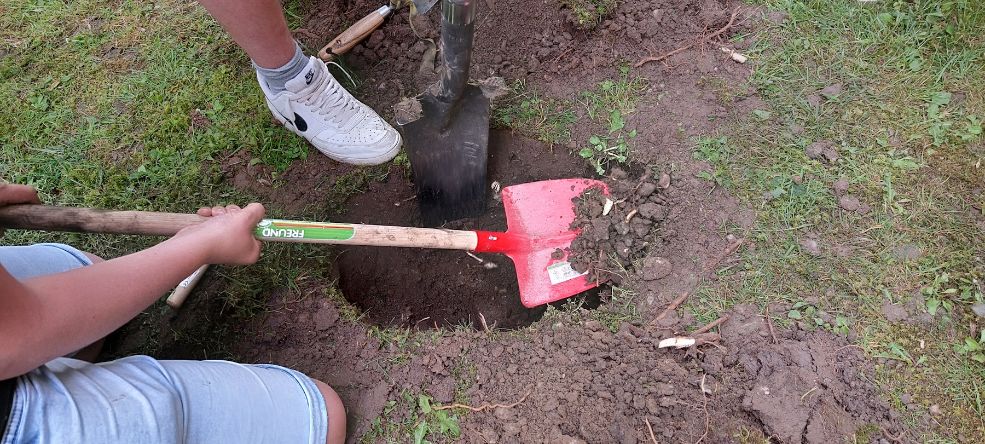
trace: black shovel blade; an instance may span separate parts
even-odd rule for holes
[[[448,221],[469,217],[475,217],[485,212],[487,199],[487,171],[490,107],[489,101],[478,86],[467,85],[456,107],[449,103],[442,102],[429,92],[420,98],[422,114],[420,118],[405,124],[399,124],[408,153],[414,176],[423,223],[429,226],[439,226]]]

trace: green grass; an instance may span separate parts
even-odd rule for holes
[[[109,2],[94,0],[67,3],[17,0],[4,3],[0,35],[7,55],[0,60],[0,145],[0,178],[36,186],[48,202],[69,205],[151,210],[189,211],[198,206],[244,198],[220,180],[217,160],[242,150],[280,171],[295,159],[303,158],[309,150],[303,140],[273,125],[256,86],[246,56],[232,44],[200,6],[184,3]],[[205,117],[208,124],[195,128],[190,125],[193,112]],[[119,254],[121,250],[100,248],[101,242],[86,246],[100,253]]]
[[[46,203],[103,208],[187,212],[205,204],[250,202],[257,199],[221,180],[220,161],[237,153],[272,168],[275,179],[293,161],[304,158],[310,150],[305,141],[272,123],[248,59],[198,4],[171,0],[160,2],[89,0],[58,2],[43,0],[9,0],[0,5],[0,129],[0,180],[34,185]],[[269,244],[260,263],[252,267],[217,267],[216,273],[225,281],[220,291],[233,318],[254,316],[266,306],[260,295],[275,286],[292,288],[311,269],[325,266],[324,249]],[[2,241],[8,245],[52,240],[69,243],[107,258],[126,254],[159,242],[159,238],[10,231]],[[289,18],[296,26],[297,18],[297,1],[288,4]],[[164,306],[151,308],[144,316],[167,316]],[[355,191],[363,179],[354,177],[343,182]],[[175,333],[193,338],[201,334],[190,331]],[[152,351],[161,344],[150,341],[145,348]],[[268,213],[278,217],[280,209],[268,207]],[[344,198],[338,190],[331,199]]]
[[[936,439],[969,442],[985,439],[985,366],[975,361],[966,338],[979,338],[982,321],[969,312],[970,303],[983,297],[982,232],[975,219],[981,219],[981,195],[974,190],[985,185],[985,152],[980,123],[985,115],[985,50],[981,29],[985,29],[985,10],[972,1],[848,2],[765,0],[763,6],[786,13],[787,19],[760,32],[758,44],[749,52],[757,66],[751,81],[770,108],[749,115],[718,133],[694,141],[694,157],[708,162],[712,169],[698,176],[727,188],[759,212],[757,222],[750,232],[733,231],[748,238],[756,248],[744,250],[740,265],[721,271],[720,286],[703,288],[690,300],[691,308],[700,318],[710,318],[737,303],[787,301],[791,307],[783,313],[770,313],[782,323],[804,322],[807,327],[856,332],[863,347],[873,356],[903,363],[893,368],[879,363],[877,379],[895,398],[908,392],[922,408],[903,414],[911,425],[935,403],[945,412],[933,419],[934,429],[914,428],[923,442]],[[910,303],[922,312],[935,314],[929,326],[889,323],[881,312],[885,303]],[[868,213],[842,211],[831,186],[838,178],[849,181],[849,192],[869,207]],[[805,156],[805,148],[817,141],[830,141],[837,149],[840,158],[830,166]],[[811,96],[831,84],[842,84],[842,92],[813,106]],[[820,254],[814,257],[799,244],[808,237],[819,240]],[[918,247],[923,254],[914,260],[899,256],[898,249],[904,246]]]
[[[562,4],[571,10],[576,25],[581,28],[586,29],[591,29],[596,27],[618,7],[619,0],[561,0]]]
[[[567,100],[545,97],[528,88],[523,81],[516,81],[511,87],[511,92],[501,102],[497,103],[493,113],[494,125],[512,128],[526,136],[534,138],[552,147],[558,144],[565,144],[571,140],[571,127],[576,121],[576,115],[573,110],[573,104]]]

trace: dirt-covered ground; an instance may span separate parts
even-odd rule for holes
[[[617,259],[600,264],[600,280],[616,280],[582,306],[559,305],[560,310],[526,309],[519,304],[511,263],[505,258],[482,257],[500,266],[491,270],[461,252],[359,248],[333,249],[334,268],[326,271],[359,314],[333,297],[332,279],[300,281],[301,298],[286,290],[272,293],[266,312],[244,328],[233,353],[246,362],[272,362],[301,370],[336,387],[348,407],[351,441],[413,440],[410,435],[393,436],[402,424],[413,431],[432,414],[402,404],[405,394],[426,394],[440,404],[505,405],[473,412],[454,408],[463,442],[785,442],[832,443],[855,437],[861,442],[905,442],[909,436],[873,383],[871,366],[850,339],[823,331],[780,330],[754,306],[739,305],[696,346],[682,349],[658,348],[660,340],[696,331],[704,324],[683,310],[663,311],[672,301],[706,283],[714,284],[714,270],[730,265],[736,248],[756,248],[741,237],[726,237],[726,227],[751,228],[755,215],[713,182],[695,177],[709,165],[694,159],[686,145],[692,136],[711,133],[720,124],[760,106],[744,82],[751,69],[718,50],[717,39],[629,71],[641,80],[634,112],[625,115],[626,127],[636,129],[631,164],[607,171],[614,201],[624,199],[607,216],[586,210],[579,224],[595,238],[576,243],[579,252],[601,250]],[[665,54],[735,21],[724,36],[747,34],[769,16],[740,2],[712,0],[661,0],[623,3],[592,30],[575,26],[571,12],[555,0],[483,0],[476,36],[473,77],[501,76],[551,97],[572,97],[647,56]],[[388,117],[400,98],[415,95],[436,78],[428,39],[437,41],[437,13],[416,18],[413,30],[403,9],[344,59],[361,77],[359,97]],[[503,185],[563,177],[591,177],[595,171],[574,154],[597,128],[575,124],[570,139],[552,147],[501,128],[492,131],[489,180]],[[278,179],[288,185],[272,190],[265,171],[243,160],[224,168],[231,181],[290,212],[320,204],[351,168],[314,155],[293,165]],[[411,179],[405,167],[396,165],[377,170],[376,178],[332,215],[338,221],[419,225]],[[346,25],[379,6],[378,1],[314,1],[297,38],[316,49]],[[486,217],[450,224],[455,228],[503,229],[503,215],[492,199]],[[398,337],[369,326],[412,328]],[[740,51],[753,43],[746,39],[728,46]],[[429,440],[451,440],[447,434],[431,433]],[[781,313],[787,308],[777,303],[769,308]]]

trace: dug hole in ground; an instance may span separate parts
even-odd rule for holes
[[[711,44],[694,45],[665,59],[632,67],[639,59],[668,53],[724,27],[721,37],[749,33],[768,17],[765,12],[736,1],[682,0],[622,2],[595,27],[585,27],[570,9],[556,1],[486,0],[480,6],[472,78],[499,76],[549,97],[574,97],[608,79],[631,78],[633,110],[624,114],[625,130],[634,130],[632,163],[604,169],[615,205],[606,212],[604,200],[591,195],[576,203],[583,235],[573,244],[573,253],[594,278],[612,283],[597,292],[551,308],[526,309],[520,305],[512,263],[505,256],[481,255],[481,262],[461,252],[360,247],[332,249],[338,288],[361,315],[349,316],[350,307],[322,295],[333,292],[331,279],[303,281],[298,292],[283,290],[272,293],[265,313],[243,328],[233,352],[243,362],[271,362],[297,369],[332,385],[341,395],[349,412],[351,442],[410,441],[424,423],[429,441],[600,443],[781,442],[785,443],[884,442],[900,442],[907,432],[871,380],[871,364],[849,338],[827,332],[777,328],[756,306],[737,305],[693,348],[659,348],[661,339],[692,335],[704,325],[684,310],[666,310],[671,303],[702,285],[714,285],[714,270],[733,264],[736,248],[755,248],[736,237],[723,236],[727,225],[750,229],[755,215],[713,182],[694,177],[708,166],[692,157],[687,144],[691,137],[711,133],[722,123],[758,108],[761,102],[744,83],[751,70]],[[395,102],[420,92],[436,78],[432,49],[424,39],[438,40],[437,14],[415,18],[413,30],[403,9],[345,59],[363,77],[359,98],[388,117]],[[580,123],[553,146],[504,127],[491,132],[489,179],[503,186],[545,179],[596,176],[596,170],[577,154],[584,140],[612,128]],[[318,155],[291,165],[281,179],[290,186],[275,191],[259,179],[263,172],[246,161],[227,167],[228,178],[239,187],[259,195],[288,212],[318,203],[352,169]],[[394,164],[343,205],[334,220],[357,223],[420,225],[407,166]],[[315,1],[298,36],[310,48],[319,47],[347,24],[379,6],[378,1]],[[504,230],[503,212],[492,199],[489,212],[479,219],[453,222],[448,228]],[[435,413],[418,405],[422,396],[445,407],[457,402],[473,407],[447,409],[460,430],[441,433]],[[741,94],[724,105],[709,78],[719,79]],[[370,333],[371,326],[398,328],[401,338]],[[578,122],[592,122],[588,106],[575,106]],[[752,44],[748,39],[731,47],[738,52]]]

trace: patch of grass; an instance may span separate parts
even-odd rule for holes
[[[786,14],[786,20],[761,31],[758,45],[749,52],[759,61],[751,81],[768,106],[717,133],[696,140],[695,157],[710,163],[707,178],[729,189],[759,213],[751,231],[732,230],[756,246],[742,251],[742,263],[720,273],[718,286],[703,289],[688,303],[701,317],[710,318],[738,303],[787,302],[786,312],[770,314],[779,321],[855,335],[869,354],[880,359],[876,379],[895,397],[907,392],[921,408],[900,410],[911,425],[935,403],[945,412],[934,418],[935,429],[916,428],[920,441],[978,442],[984,439],[985,366],[972,359],[981,333],[969,308],[982,292],[980,190],[984,184],[981,122],[985,112],[985,48],[980,31],[985,25],[985,11],[972,1],[826,2],[799,0],[763,0],[758,3]],[[888,322],[882,313],[888,303],[908,307],[912,318],[927,316],[929,323]],[[844,193],[858,198],[867,211],[844,211],[832,186],[840,178],[850,185]],[[827,163],[807,157],[804,150],[817,141],[827,143],[838,152],[838,160]],[[801,245],[808,238],[818,240],[819,252],[812,252]]]
[[[543,96],[529,89],[522,80],[518,80],[512,85],[510,94],[497,105],[493,112],[494,125],[512,128],[527,136],[532,137],[551,146],[568,142],[571,137],[570,129],[577,119],[573,109],[573,104],[567,101]]]
[[[149,210],[189,211],[200,205],[245,198],[222,182],[213,158],[243,148],[279,170],[308,152],[303,140],[271,124],[246,56],[232,44],[204,10],[193,4],[170,2],[152,4],[90,0],[40,7],[33,0],[6,1],[0,23],[0,40],[6,54],[0,62],[0,146],[0,178],[36,186],[48,202],[71,205]],[[113,257],[123,251],[85,242],[83,247]],[[200,116],[200,125],[192,125],[192,115]]]
[[[697,139],[696,144],[696,148],[693,154],[694,158],[709,163],[710,169],[698,172],[696,176],[702,179],[714,182],[717,186],[723,186],[728,179],[728,170],[731,153],[727,143],[727,137],[723,136],[719,137],[702,137]]]
[[[218,160],[245,149],[255,161],[271,166],[275,175],[310,151],[306,141],[273,124],[247,57],[198,4],[171,0],[152,3],[132,1],[84,0],[69,2],[13,0],[4,2],[0,18],[0,120],[0,176],[2,180],[36,186],[47,203],[72,206],[178,212],[189,212],[203,205],[250,202],[257,198],[237,190],[222,179]],[[269,244],[259,264],[251,267],[217,267],[215,272],[226,281],[220,291],[234,320],[264,311],[264,301],[258,296],[273,287],[294,287],[313,267],[324,262],[323,249]],[[48,241],[68,243],[106,258],[117,257],[149,246],[161,239],[148,237],[64,234],[11,231],[2,242],[20,244]],[[174,334],[189,338],[201,332],[185,331]],[[215,344],[202,344],[212,354]],[[160,347],[149,339],[148,350]],[[289,2],[288,11],[296,10],[296,2]],[[278,208],[267,208],[276,217]],[[153,306],[145,316],[155,315]]]
[[[596,27],[618,7],[619,0],[561,0],[562,4],[571,10],[576,25],[584,29],[591,29]]]
[[[343,209],[346,201],[349,197],[366,191],[371,183],[383,181],[389,176],[389,167],[388,163],[383,165],[367,167],[357,167],[350,171],[336,178],[335,182],[330,191],[325,207],[332,211],[338,211]]]

